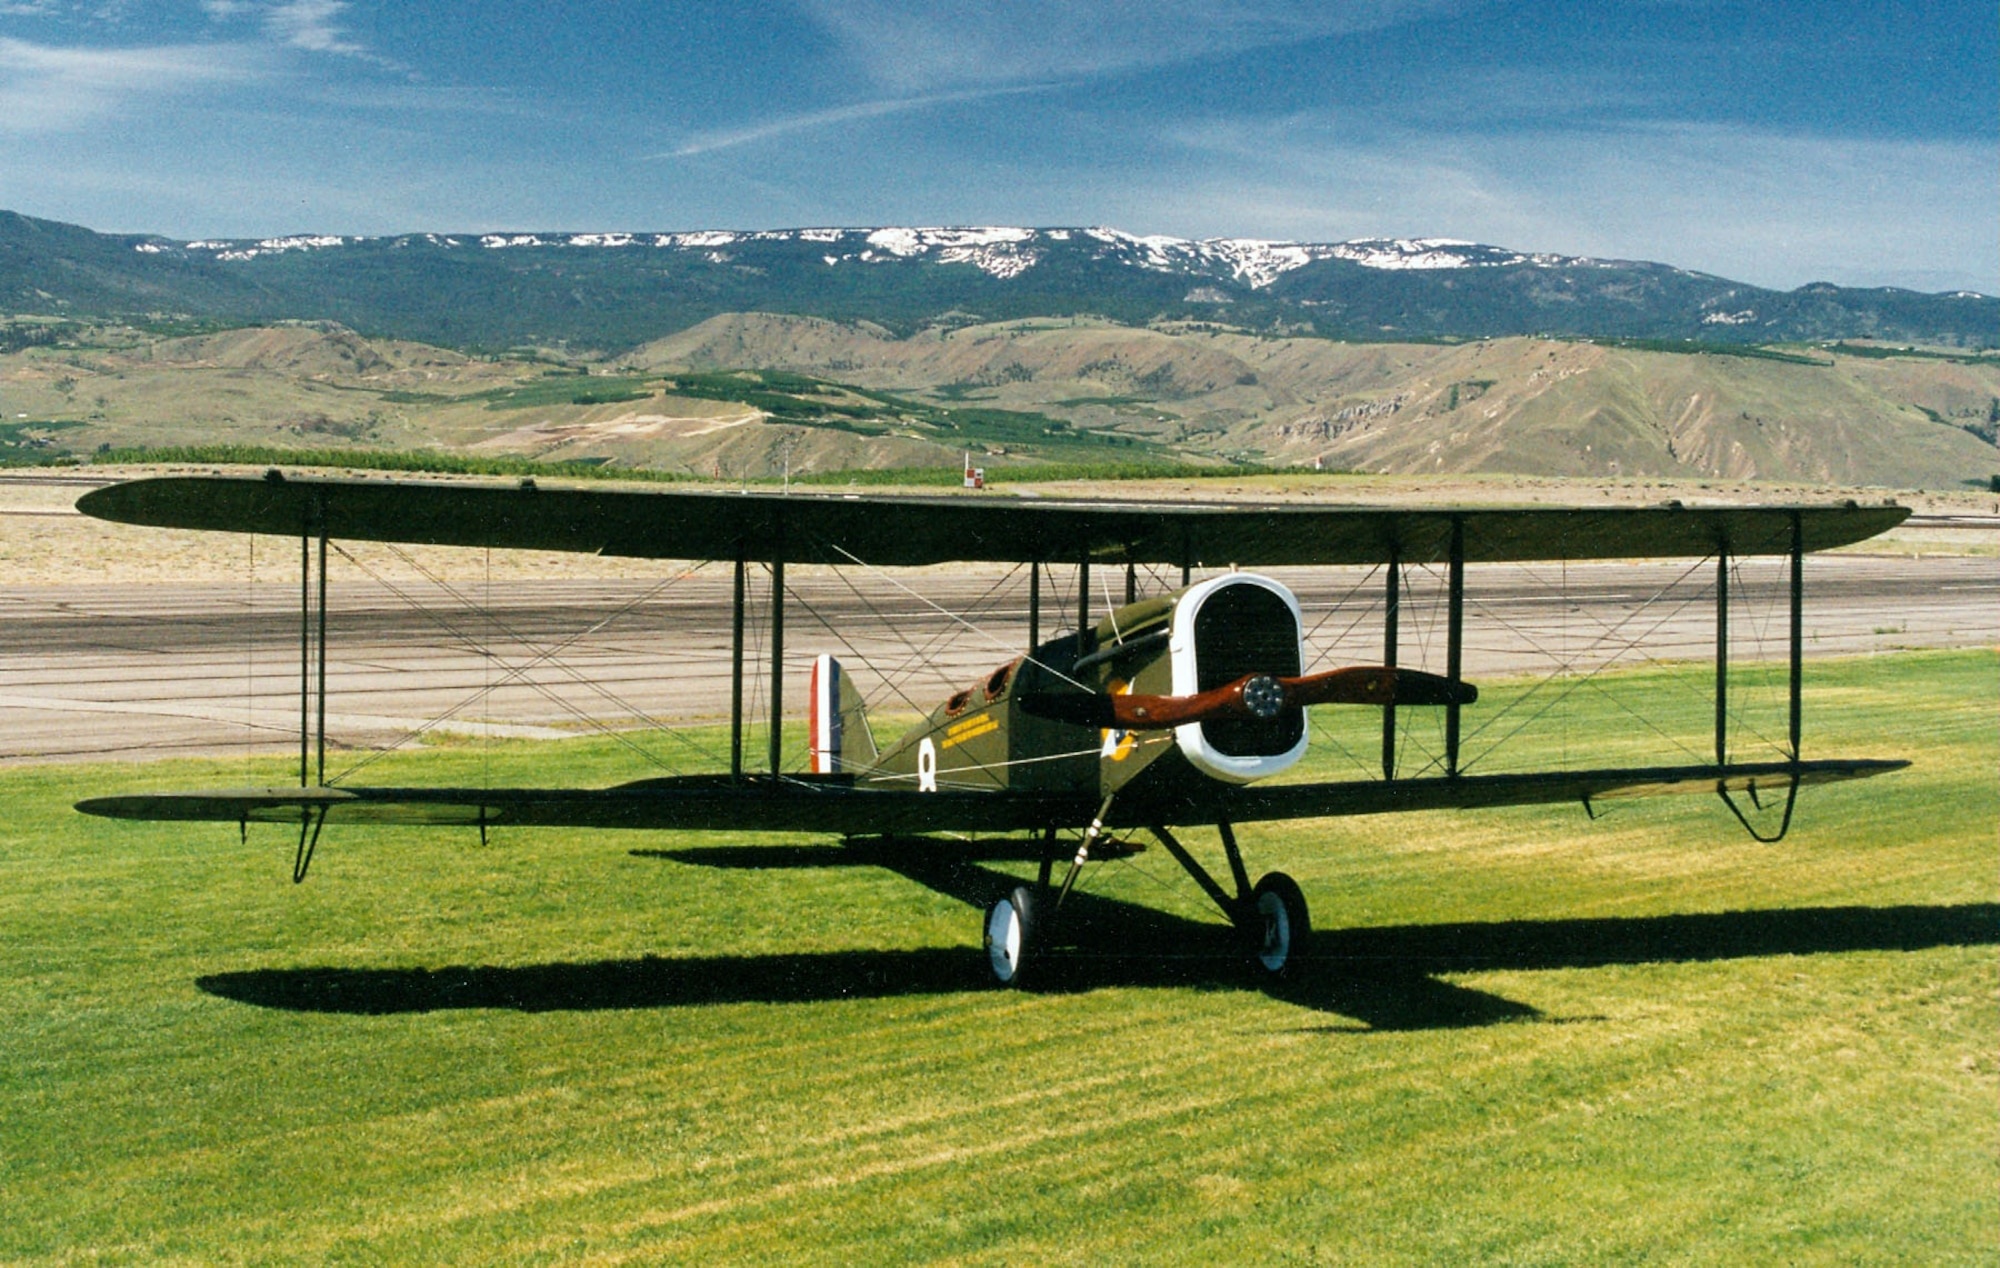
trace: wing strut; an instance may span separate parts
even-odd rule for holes
[[[774,554],[774,561],[771,566],[771,687],[770,733],[768,747],[770,773],[774,780],[779,776],[782,757],[782,705],[784,622],[784,554],[781,546]]]
[[[1717,795],[1754,840],[1766,844],[1779,842],[1789,833],[1802,773],[1803,585],[1804,538],[1802,516],[1794,509],[1790,521],[1788,714],[1789,778],[1785,801],[1777,831],[1768,835],[1761,833],[1732,797],[1726,782],[1717,782]],[[1727,543],[1718,546],[1718,568],[1716,588],[1716,711],[1715,732],[1716,764],[1719,769],[1726,769],[1726,722],[1729,592]],[[1754,809],[1763,810],[1754,781],[1746,788]]]
[[[1090,558],[1087,548],[1079,559],[1077,574],[1078,600],[1078,611],[1076,637],[1076,647],[1078,658],[1089,652],[1090,622],[1089,570]]]
[[[301,538],[300,712],[299,785],[325,784],[327,664],[327,580],[328,542],[318,501],[314,501]],[[310,757],[316,748],[316,779],[310,776],[315,768]],[[317,537],[316,593],[315,586],[314,541]]]
[[[742,782],[743,771],[745,611],[747,562],[740,548],[734,563],[732,601],[731,720],[731,782]]]
[[[1029,562],[1029,593],[1028,620],[1029,626],[1028,653],[1031,657],[1040,644],[1040,619],[1042,563],[1037,559]]]
[[[1727,765],[1727,707],[1729,628],[1729,555],[1725,543],[1718,547],[1717,556],[1715,636],[1716,644],[1715,721],[1715,760],[1718,767]]]
[[[1795,764],[1801,760],[1802,646],[1803,559],[1804,555],[1802,515],[1795,509],[1791,513],[1789,716],[1789,736],[1792,760]]]
[[[1447,643],[1447,677],[1452,689],[1447,701],[1445,723],[1446,777],[1457,778],[1460,740],[1462,656],[1464,593],[1464,521],[1462,516],[1454,516],[1451,523],[1448,584]]]
[[[1397,666],[1399,638],[1400,582],[1400,545],[1392,542],[1389,547],[1386,568],[1386,587],[1383,666],[1392,670]],[[1383,709],[1382,754],[1382,769],[1384,780],[1393,780],[1395,775],[1396,708],[1392,699]]]

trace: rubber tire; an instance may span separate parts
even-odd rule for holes
[[[1022,985],[1024,970],[1029,966],[1035,931],[1035,899],[1033,890],[1026,886],[1020,886],[987,908],[982,939],[989,969],[998,985],[1017,988]]]
[[[1272,872],[1259,880],[1252,891],[1249,927],[1246,931],[1250,937],[1252,962],[1269,978],[1283,977],[1294,967],[1300,952],[1310,941],[1309,914],[1305,898],[1297,884],[1283,872]]]

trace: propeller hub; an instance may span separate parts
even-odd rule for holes
[[[1260,719],[1270,719],[1279,715],[1285,705],[1285,691],[1275,678],[1268,675],[1258,675],[1245,682],[1242,689],[1242,701],[1251,714]]]

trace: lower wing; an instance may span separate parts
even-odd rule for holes
[[[1082,793],[1007,791],[894,791],[858,788],[840,779],[684,777],[641,781],[602,789],[506,789],[345,787],[280,787],[98,797],[79,802],[75,808],[88,814],[129,820],[349,824],[562,827],[604,829],[792,831],[863,836],[952,831],[1022,832],[1086,823],[1098,809],[1095,797]],[[1109,827],[1265,821],[1413,811],[1562,803],[1670,793],[1787,793],[1798,786],[1867,777],[1905,768],[1906,761],[1858,759],[1615,769],[1243,787],[1214,785],[1182,799],[1119,800],[1105,818]]]

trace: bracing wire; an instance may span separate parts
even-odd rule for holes
[[[1540,681],[1470,731],[1461,741],[1461,772],[1465,771],[1566,700],[1612,666],[1614,659],[1606,659],[1570,681],[1566,686],[1473,757],[1465,757],[1465,744],[1494,728],[1556,681],[1553,676]],[[1599,646],[1610,645],[1626,650],[1639,646],[1647,637],[1686,610],[1696,600],[1691,597],[1668,611],[1636,636],[1624,639],[1622,646],[1611,639],[1652,609],[1670,591],[1704,565],[1698,560],[1678,577],[1606,629],[1603,635],[1571,657],[1566,656],[1556,667],[1554,674],[1563,674],[1574,670],[1577,658]],[[1694,752],[1678,740],[1674,742],[1685,751]]]
[[[1430,664],[1437,628],[1441,624],[1440,611],[1447,601],[1449,587],[1439,578],[1435,560],[1428,562],[1406,562],[1402,565],[1403,579],[1399,586],[1400,608],[1405,617],[1422,617],[1399,622],[1399,630],[1408,629],[1415,644],[1417,666]],[[1422,710],[1410,718],[1398,711],[1396,770],[1405,771],[1412,749],[1426,761],[1413,773],[1417,775],[1442,767],[1442,712],[1437,710]],[[1427,605],[1421,608],[1409,601],[1419,592],[1413,581],[1418,576],[1426,580]],[[1419,731],[1427,726],[1430,732],[1428,737],[1419,737]],[[1424,738],[1434,741],[1430,744],[1422,743]],[[1404,663],[1399,653],[1398,664]]]
[[[1381,609],[1381,604],[1373,599],[1357,605],[1351,602],[1381,575],[1384,565],[1370,566],[1356,582],[1328,604],[1311,629],[1301,637],[1311,657],[1304,668],[1305,673],[1317,672],[1364,622]],[[1324,743],[1348,763],[1364,773],[1379,768],[1352,750],[1335,732],[1321,728],[1314,743]],[[1337,613],[1354,612],[1351,620],[1328,640],[1321,639],[1321,632]],[[1379,764],[1379,753],[1373,760]]]
[[[1650,645],[1650,635],[1681,615],[1704,597],[1704,592],[1692,593],[1669,610],[1665,617],[1634,636],[1621,636],[1620,631],[1651,607],[1682,590],[1688,580],[1713,560],[1698,561],[1660,587],[1645,603],[1614,624],[1591,611],[1589,618],[1599,628],[1596,637],[1572,650],[1570,643],[1567,561],[1563,561],[1560,582],[1564,616],[1558,627],[1561,648],[1552,648],[1534,628],[1519,623],[1475,599],[1474,609],[1490,618],[1493,625],[1514,635],[1536,652],[1557,662],[1551,677],[1538,684],[1528,695],[1533,695],[1576,666],[1584,657],[1608,651],[1604,659],[1563,693],[1480,755],[1484,757],[1526,726],[1545,715],[1571,693],[1586,688],[1675,747],[1699,760],[1702,755],[1680,738],[1665,731],[1657,722],[1632,709],[1624,700],[1595,681],[1598,674],[1620,663],[1626,654]],[[1690,680],[1670,679],[1669,688],[1706,700],[1706,696]],[[1563,714],[1563,764],[1568,762],[1568,718]],[[1497,715],[1472,734],[1499,720]],[[1526,694],[1507,708],[1525,703]]]
[[[713,762],[714,755],[675,728],[658,721],[560,660],[562,652],[652,599],[689,573],[667,578],[592,625],[578,631],[519,664],[506,665],[504,676],[387,747],[380,749],[349,765],[329,782],[343,781],[387,754],[423,736],[502,687],[521,682],[596,731],[602,733],[655,767],[674,772],[673,765],[633,741],[629,736],[590,715],[528,675],[538,667],[548,663],[572,681],[623,710],[657,732],[694,750],[704,761]],[[479,639],[337,544],[338,552],[462,646],[481,653],[483,662],[492,659]],[[392,544],[391,551],[450,598],[466,604],[466,596]],[[487,607],[481,609],[489,627],[524,643],[529,643]]]
[[[978,762],[962,767],[941,769],[938,773],[939,787],[978,788],[991,786],[998,778],[982,782],[946,779],[947,774],[977,771],[989,774],[1015,767],[1095,755],[1100,751],[1094,747],[1077,751],[993,762]],[[890,629],[903,644],[909,657],[903,664],[930,664],[935,637],[920,647],[854,583],[844,570],[836,570],[836,574],[879,626]],[[795,589],[788,586],[787,594],[851,653],[858,656],[851,639]],[[973,600],[967,611],[976,616],[998,597],[1021,571],[1018,564]],[[921,714],[929,711],[903,687],[903,667],[882,679],[893,696],[910,709]],[[955,621],[977,631],[981,628],[965,615],[931,605]],[[916,779],[913,773],[906,776],[890,775],[871,777],[871,782],[908,782]],[[947,686],[958,685],[939,671]]]
[[[1321,640],[1321,631],[1336,614],[1346,609],[1356,595],[1369,588],[1383,570],[1383,565],[1376,565],[1369,568],[1355,584],[1329,604],[1312,629],[1306,632],[1302,640],[1306,646],[1320,649],[1306,672],[1315,671],[1380,605],[1371,601],[1362,605],[1357,615],[1330,640]]]
[[[1015,648],[979,626],[948,610],[917,591],[862,560],[837,544],[831,544],[833,549],[864,570],[887,581],[896,588],[936,612],[1006,652],[1012,652]],[[1023,660],[1035,664],[1052,675],[1082,690],[1090,690],[1086,685],[1067,674],[1035,659],[1030,655]]]
[[[903,624],[888,617],[853,581],[843,569],[835,569],[836,574],[852,596],[863,605],[876,627],[889,630],[903,646],[904,658],[893,666],[878,671],[885,685],[906,706],[920,713],[928,711],[910,697],[904,686],[905,680],[918,668],[928,668],[935,672],[948,691],[959,685],[936,664],[933,650],[950,629],[949,625],[928,639],[921,647],[910,638]],[[1021,571],[1018,565],[973,602],[970,610],[976,614]],[[859,657],[851,642],[816,611],[807,607],[820,624],[840,638],[849,652]]]
[[[1753,601],[1758,591],[1751,586],[1743,569],[1741,556],[1731,560],[1732,581],[1731,593],[1742,600],[1742,607],[1747,609],[1748,621],[1731,621],[1732,640],[1742,625],[1749,625],[1749,642],[1760,651],[1775,639],[1770,627],[1778,618],[1778,605],[1774,603],[1759,604]],[[1731,690],[1728,711],[1732,735],[1745,736],[1782,754],[1789,749],[1757,725],[1747,711],[1745,696],[1769,691],[1773,686],[1772,677],[1773,663],[1759,655],[1751,658],[1753,664],[1764,666],[1758,683],[1750,684],[1748,691]],[[1737,662],[1732,655],[1732,671],[1736,672]],[[1732,612],[1738,611],[1733,603]]]
[[[831,622],[809,601],[795,591],[790,591],[795,602],[841,645],[843,652],[858,659],[860,654],[847,634]],[[882,674],[882,684],[898,702],[918,713],[926,712],[924,706],[914,699],[904,687],[904,675],[898,671]],[[920,655],[919,651],[897,624],[885,616],[857,591],[855,596],[862,601],[878,624],[894,631],[912,659]]]

